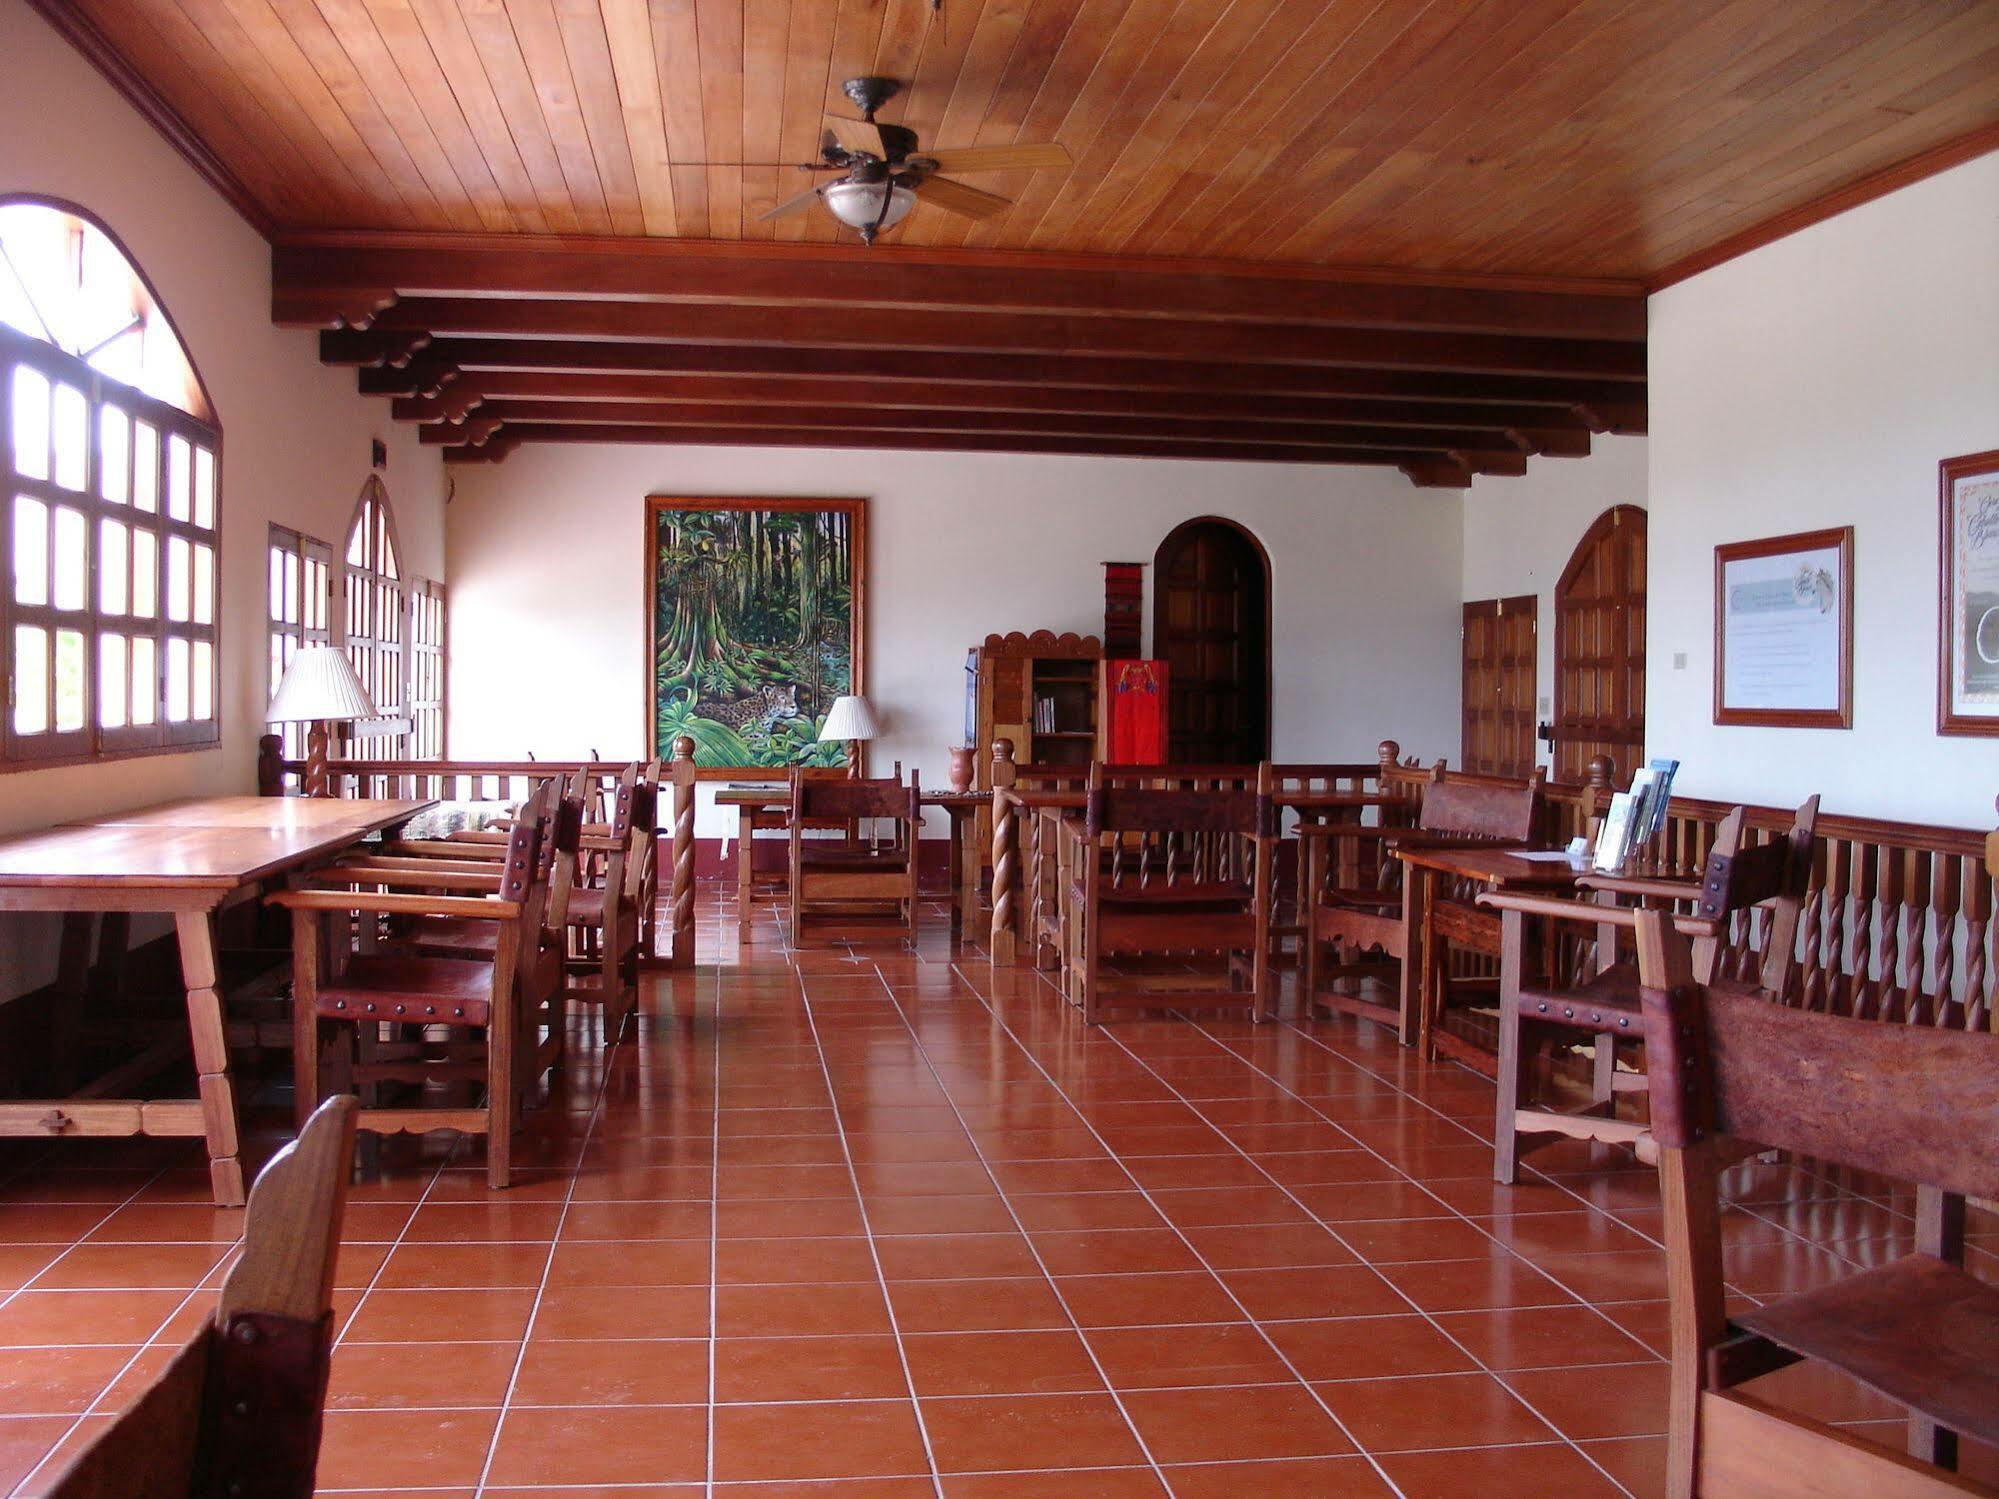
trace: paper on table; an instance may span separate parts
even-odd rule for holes
[[[1560,862],[1570,864],[1577,868],[1587,867],[1588,856],[1573,856],[1565,850],[1535,850],[1533,851],[1514,851],[1514,857],[1531,862]]]

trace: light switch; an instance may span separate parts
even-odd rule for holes
[[[1688,655],[1684,652],[1675,652],[1672,658],[1672,666],[1675,671],[1686,670],[1688,663]]]
[[[1551,714],[1551,699],[1545,696],[1537,698],[1537,716],[1544,718]]]

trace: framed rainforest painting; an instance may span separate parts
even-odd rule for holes
[[[1940,542],[1938,730],[1939,734],[1999,736],[1999,450],[1944,460],[1940,465]]]
[[[848,746],[817,739],[827,712],[840,695],[863,693],[867,500],[654,496],[646,499],[646,593],[648,654],[647,733],[652,755],[670,758],[675,737],[692,737],[700,776],[767,778],[796,766],[845,767]]]

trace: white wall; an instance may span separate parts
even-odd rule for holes
[[[1650,301],[1650,653],[1647,732],[1653,752],[1679,756],[1688,792],[1787,804],[1817,790],[1839,812],[1977,827],[1991,825],[1999,777],[1999,739],[1942,738],[1935,733],[1939,460],[1999,446],[1999,154],[1991,154],[1836,217],[1656,294]],[[1711,723],[1713,547],[1719,543],[1849,524],[1855,526],[1854,728],[1849,731],[1716,727]]]
[[[268,246],[88,64],[23,3],[0,3],[0,193],[33,193],[65,198],[93,212],[116,233],[150,279],[189,347],[223,425],[220,746],[214,749],[63,769],[0,773],[0,834],[183,795],[253,791],[256,743],[266,702],[263,574],[268,523],[275,520],[339,544],[369,466],[369,438],[386,438],[391,456],[387,475],[410,572],[441,577],[444,566],[441,464],[389,419],[385,404],[358,397],[352,372],[320,366],[313,335],[271,325]],[[0,917],[0,997],[36,981],[44,966],[39,926]]]
[[[1550,720],[1555,685],[1553,590],[1581,537],[1602,512],[1618,504],[1647,505],[1646,438],[1597,436],[1588,457],[1579,459],[1536,458],[1523,478],[1476,476],[1464,502],[1462,598],[1467,601],[1537,595],[1537,722]],[[1536,757],[1539,764],[1552,765],[1551,747],[1536,738]]]
[[[889,720],[873,761],[919,769],[927,786],[945,784],[948,746],[962,741],[965,652],[990,632],[1041,629],[1102,633],[1104,560],[1148,560],[1172,526],[1203,513],[1233,518],[1258,535],[1273,561],[1273,754],[1291,760],[1370,759],[1384,735],[1427,757],[1456,751],[1460,497],[1412,487],[1397,471],[1151,460],[905,452],[570,445],[523,448],[498,466],[463,469],[449,514],[452,604],[451,751],[465,757],[645,753],[644,498],[649,494],[869,497],[867,693]],[[703,805],[702,836],[733,834],[733,814]],[[523,698],[545,706],[524,718]]]

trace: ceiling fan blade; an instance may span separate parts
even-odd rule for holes
[[[969,172],[1050,168],[1066,168],[1072,165],[1071,155],[1064,146],[1053,142],[1036,144],[973,146],[927,150],[919,153],[937,163],[940,171]]]
[[[827,132],[842,149],[851,153],[862,153],[886,159],[888,152],[880,127],[874,123],[829,114],[826,118]]]
[[[820,189],[817,185],[781,202],[757,216],[756,221],[761,222],[772,220],[798,212],[808,207],[819,199]]]
[[[975,219],[984,219],[1002,212],[1011,206],[1013,200],[947,178],[926,176],[910,185],[922,200],[959,215]]]

